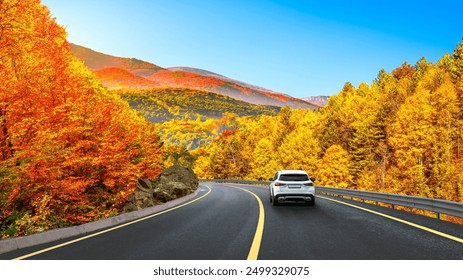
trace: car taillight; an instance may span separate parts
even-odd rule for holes
[[[276,181],[275,186],[283,186],[287,184],[283,183],[277,182]]]
[[[304,186],[313,186],[315,185],[311,182],[309,183],[304,183]]]

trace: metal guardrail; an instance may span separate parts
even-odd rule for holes
[[[316,191],[319,193],[344,197],[357,198],[363,200],[386,203],[392,205],[393,209],[396,205],[435,212],[439,220],[440,214],[444,214],[457,217],[463,217],[463,203],[422,197],[373,192],[327,187],[316,187]]]
[[[423,210],[431,211],[436,213],[438,219],[440,219],[440,214],[448,215],[463,218],[463,203],[422,197],[373,192],[329,187],[316,186],[316,193],[333,196],[346,197],[353,199],[360,199],[363,201],[372,201],[377,203],[379,202],[389,204],[394,208],[396,206],[401,206]],[[248,184],[255,185],[268,185],[271,183],[267,181],[233,180],[218,179],[212,180],[201,180],[210,182],[227,183]]]

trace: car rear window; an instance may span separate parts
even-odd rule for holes
[[[308,175],[304,174],[281,174],[279,178],[279,180],[284,181],[307,181],[309,180]]]

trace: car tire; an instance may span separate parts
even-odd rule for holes
[[[315,206],[315,199],[314,197],[311,201],[307,202],[308,207],[309,206],[313,206],[311,207]]]
[[[274,197],[272,199],[272,205],[274,206],[278,206],[279,204],[278,200]]]

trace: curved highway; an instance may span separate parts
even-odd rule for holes
[[[192,200],[173,209],[127,224],[86,235],[35,246],[2,254],[0,259],[102,260],[233,260],[252,259],[285,260],[295,259],[306,260],[400,260],[406,259],[419,260],[459,260],[463,259],[463,226],[391,209],[339,199],[317,196],[316,205],[312,207],[299,204],[288,204],[275,207],[269,203],[268,189],[264,187],[230,184],[201,183],[199,195]]]

